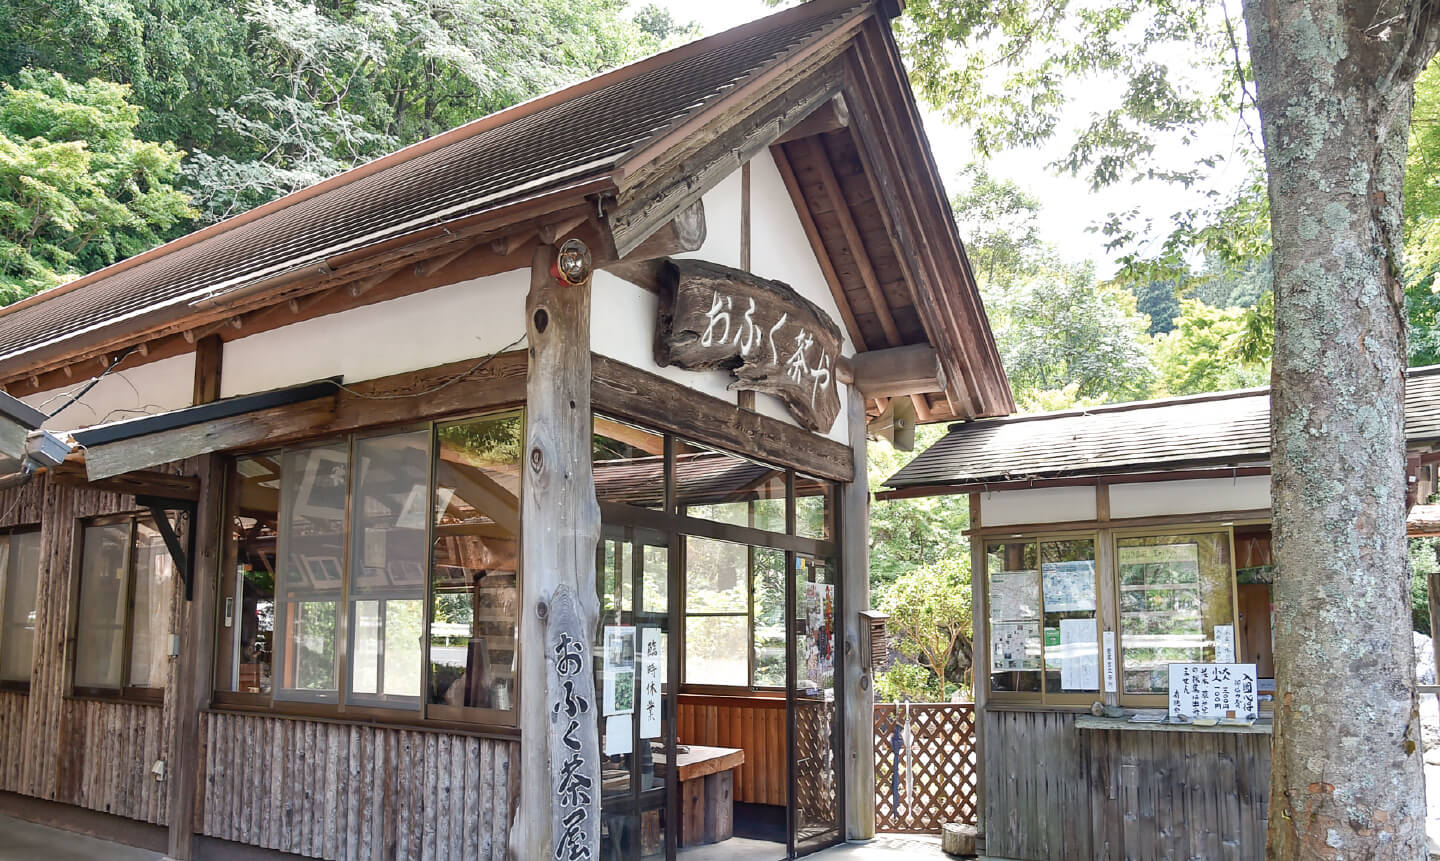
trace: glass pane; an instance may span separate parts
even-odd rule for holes
[[[685,649],[684,673],[688,684],[744,686],[748,684],[748,661],[747,616],[687,616],[684,641]]]
[[[1165,695],[1169,689],[1169,664],[1173,662],[1216,662],[1216,634],[1230,638],[1226,645],[1233,655],[1235,615],[1229,533],[1222,532],[1188,535],[1162,535],[1126,538],[1117,540],[1117,566],[1120,606],[1121,671],[1125,693]]]
[[[750,548],[744,545],[698,537],[684,538],[687,589],[685,609],[687,614],[704,613],[747,613]]]
[[[282,524],[277,572],[279,651],[281,661],[276,688],[277,698],[334,700],[338,688],[337,645],[339,610],[344,577],[345,529],[349,466],[348,447],[339,442],[324,446],[285,452],[282,462]]]
[[[220,653],[226,657],[216,681],[218,689],[244,693],[267,694],[271,692],[274,642],[276,554],[281,492],[281,460],[279,452],[238,459],[234,466],[231,515],[226,558],[234,573],[232,581],[222,587],[222,600],[229,600],[228,612],[222,615]]]
[[[785,533],[785,474],[783,470],[693,444],[685,444],[677,450],[675,461],[675,479],[677,499],[682,514],[700,519]]]
[[[130,527],[128,523],[86,527],[84,531],[77,629],[77,645],[74,684],[78,687],[119,689],[123,682],[123,646],[124,624],[128,601],[126,572],[129,559]]]
[[[833,484],[820,479],[796,475],[796,534],[801,537],[819,540],[831,540],[834,536],[833,525],[834,521]]]
[[[1049,693],[1097,692],[1100,688],[1099,631],[1097,619],[1097,585],[1093,539],[1040,542],[1039,546],[1041,565],[1044,623],[1045,690]]]
[[[35,605],[41,554],[41,533],[37,531],[15,533],[11,535],[6,550],[0,556],[0,569],[5,571],[3,604],[4,608],[3,639],[0,643],[0,677],[7,680],[28,681],[31,675],[35,627]]]
[[[645,430],[616,420],[595,416],[592,443],[592,463],[598,501],[625,504],[660,511],[664,506],[664,438],[662,434]]]
[[[350,584],[352,639],[350,700],[378,706],[407,707],[417,706],[422,684],[421,640],[423,633],[430,471],[429,430],[361,439],[355,442],[356,481],[351,504]]]
[[[1040,577],[1037,561],[1037,544],[1032,541],[1010,541],[987,544],[988,593],[991,639],[991,689],[1000,692],[1039,692],[1041,687],[1042,639]]]
[[[754,677],[752,684],[759,687],[783,688],[786,683],[784,597],[785,554],[781,551],[763,548],[753,548],[754,569],[753,578],[754,585],[753,608]]]
[[[159,531],[148,521],[138,521],[136,525],[134,557],[134,609],[132,619],[131,650],[128,685],[132,687],[163,687],[169,659],[170,622],[175,575],[174,565]]]
[[[518,414],[466,420],[438,426],[436,436],[435,520],[431,575],[432,601],[428,655],[430,678],[427,699],[432,705],[509,711],[515,707],[517,638],[520,457],[523,446],[523,420]]]
[[[836,581],[834,568],[824,561],[796,555],[796,607],[798,628],[796,642],[796,682],[790,698],[795,711],[794,765],[795,769],[795,840],[797,849],[836,841],[840,822],[838,778],[838,720],[836,690],[836,642],[835,621]]]

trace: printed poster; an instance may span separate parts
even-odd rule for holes
[[[1038,571],[994,572],[990,578],[990,617],[995,620],[1011,621],[1039,619],[1040,614],[1040,577]]]
[[[806,690],[812,693],[821,689],[833,688],[834,658],[834,584],[807,582],[805,596],[805,615],[807,624],[805,680],[809,683]]]
[[[992,671],[1039,670],[1041,661],[1041,624],[1037,621],[997,622],[991,624],[991,637]]]
[[[661,701],[662,693],[661,670],[665,650],[662,639],[662,633],[658,628],[646,627],[641,630],[640,685],[639,705],[640,737],[646,739],[658,737],[661,733],[662,705]]]
[[[606,716],[633,713],[635,706],[635,628],[631,626],[605,626],[604,631],[604,642],[602,682],[602,714]]]
[[[1094,611],[1096,607],[1096,575],[1093,560],[1042,564],[1044,603],[1045,612],[1050,613]]]
[[[1058,648],[1048,650],[1047,654],[1053,658],[1057,657],[1061,673],[1061,689],[1069,691],[1095,691],[1099,689],[1099,660],[1095,618],[1082,619],[1060,619]]]

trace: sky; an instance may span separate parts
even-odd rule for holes
[[[1013,180],[1043,202],[1038,224],[1042,238],[1056,247],[1065,261],[1093,260],[1100,278],[1115,272],[1115,254],[1105,249],[1103,236],[1091,229],[1110,213],[1135,209],[1161,227],[1168,225],[1170,215],[1185,206],[1200,203],[1200,191],[1187,192],[1169,183],[1117,184],[1094,193],[1085,179],[1059,173],[1049,167],[1066,150],[1067,130],[1077,129],[1102,106],[1105,89],[1087,81],[1072,96],[1072,105],[1062,120],[1062,131],[1044,148],[1009,151],[992,157],[988,165],[992,175]],[[682,21],[696,21],[707,36],[777,11],[760,0],[657,0]],[[965,166],[975,160],[967,133],[921,104],[925,127],[943,179],[953,192],[957,190],[956,177]],[[1205,128],[1194,145],[1186,146],[1176,142],[1164,146],[1158,156],[1167,163],[1186,163],[1194,158],[1189,152],[1229,152],[1236,128]]]

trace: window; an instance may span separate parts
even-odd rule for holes
[[[1123,696],[1158,697],[1162,703],[1169,690],[1169,663],[1216,662],[1217,657],[1235,661],[1235,604],[1230,533],[1228,529],[1208,532],[1159,534],[1116,538],[1116,555],[1120,628],[1120,672]]]
[[[1099,630],[1097,618],[1098,583],[1095,562],[1095,540],[1090,537],[1062,537],[1041,539],[1017,538],[986,544],[987,591],[990,626],[991,690],[998,694],[1036,694],[1042,702],[1092,701],[1100,689]]]
[[[434,720],[509,722],[515,699],[516,615],[518,611],[519,453],[523,445],[521,416],[510,414],[448,422],[396,433],[358,436],[236,460],[232,474],[230,539],[226,551],[227,569],[235,572],[225,587],[217,688],[241,702],[289,701],[375,716],[410,712]]]
[[[35,608],[41,553],[41,534],[37,528],[0,536],[0,682],[28,686],[32,667],[35,629]]]
[[[158,529],[149,516],[132,515],[93,521],[83,529],[73,686],[77,694],[126,695],[158,700],[164,685],[169,658],[170,621],[177,573]]]

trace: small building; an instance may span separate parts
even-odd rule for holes
[[[1263,859],[1270,777],[1270,704],[1274,689],[1270,604],[1272,578],[1269,391],[1254,389],[962,423],[886,482],[882,500],[968,493],[973,572],[975,697],[979,718],[981,830],[987,854],[1026,861],[1143,858]],[[1173,664],[1255,664],[1259,720],[1227,726],[1157,724],[1092,713],[1093,704],[1127,711],[1168,710]],[[1407,385],[1406,432],[1410,448],[1412,503],[1433,493],[1440,428],[1440,366],[1411,370]]]
[[[898,397],[925,419],[973,419],[1012,412],[1010,393],[890,29],[893,0],[815,0],[486,117],[0,311],[0,726],[0,811],[194,858],[672,859],[695,845],[731,839],[728,857],[773,861],[873,832],[871,685],[860,612],[868,607],[865,421]]]

